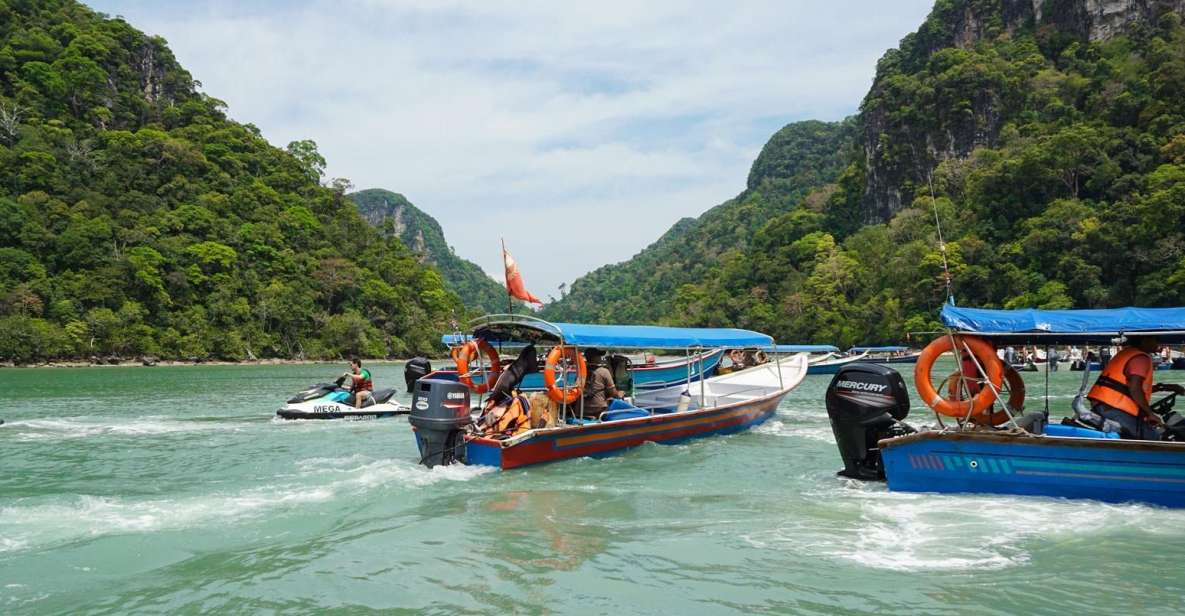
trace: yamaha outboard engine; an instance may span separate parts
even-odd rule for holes
[[[900,373],[888,367],[876,364],[858,362],[842,367],[832,380],[826,394],[826,405],[831,424],[845,467],[839,475],[865,480],[883,480],[885,476],[878,446],[878,440],[916,432],[913,428],[902,422],[908,414],[910,404],[905,384]]]
[[[452,381],[436,379],[421,379],[415,383],[409,422],[414,427],[421,458],[421,463],[429,467],[465,461],[464,429],[472,423],[470,412],[470,393],[466,385]]]
[[[415,357],[406,363],[404,374],[408,393],[412,393],[415,382],[421,378],[432,372],[431,364],[427,358],[421,357]]]

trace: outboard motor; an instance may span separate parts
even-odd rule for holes
[[[452,381],[437,379],[420,379],[415,384],[409,422],[414,427],[422,464],[431,467],[465,461],[464,429],[472,423],[470,412],[470,393],[466,385]]]
[[[422,357],[415,357],[406,363],[404,374],[408,393],[412,393],[415,382],[421,378],[432,372],[431,362],[426,358]]]
[[[858,362],[842,367],[832,380],[826,394],[826,405],[831,424],[845,467],[839,475],[865,480],[883,480],[885,476],[877,441],[885,438],[906,435],[916,431],[902,422],[908,414],[910,402],[904,381],[897,371],[882,365]]]

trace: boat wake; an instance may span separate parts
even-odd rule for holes
[[[111,535],[180,530],[214,524],[245,522],[343,498],[355,498],[391,485],[418,488],[445,481],[465,481],[494,470],[486,467],[450,466],[428,469],[409,460],[387,459],[369,459],[362,456],[351,456],[343,458],[311,458],[298,463],[299,472],[283,483],[231,492],[142,500],[113,497],[80,496],[61,501],[0,506],[0,553],[46,548]]]
[[[795,419],[789,416],[785,421],[781,419],[772,419],[754,428],[752,432],[785,437],[803,438],[835,445],[835,441],[833,432],[829,425],[817,426],[817,419],[806,424],[796,423]],[[782,412],[780,416],[785,416],[786,412]]]
[[[241,421],[179,419],[162,416],[144,416],[131,419],[119,419],[105,420],[93,417],[66,417],[55,419],[16,420],[5,424],[5,430],[12,440],[21,441],[61,440],[107,436],[135,437],[140,436],[153,436],[179,433],[221,431],[238,432],[259,424]]]
[[[799,516],[789,525],[748,537],[753,546],[771,549],[803,549],[815,554],[876,569],[912,572],[976,570],[997,570],[1027,565],[1035,552],[1052,540],[1087,542],[1110,533],[1136,532],[1171,535],[1178,541],[1185,538],[1185,513],[1132,504],[1118,505],[1097,502],[1020,497],[944,495],[888,492],[881,485],[852,482],[839,499],[834,492],[814,495],[831,503],[825,516]]]

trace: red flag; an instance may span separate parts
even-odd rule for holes
[[[522,300],[538,304],[543,304],[543,302],[526,290],[525,285],[517,265],[511,254],[507,251],[503,241],[503,251],[505,270],[506,284],[508,292],[512,297]]]

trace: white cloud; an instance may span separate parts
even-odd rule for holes
[[[381,187],[401,192],[440,221],[456,251],[500,277],[498,238],[504,236],[517,257],[529,287],[542,296],[601,264],[624,260],[661,235],[678,218],[697,215],[743,190],[749,166],[769,135],[788,121],[812,118],[832,120],[854,113],[872,78],[876,59],[921,22],[932,0],[865,0],[711,3],[602,1],[597,3],[406,1],[236,3],[228,0],[196,5],[127,0],[92,1],[95,9],[124,16],[136,27],[165,37],[180,60],[213,96],[227,101],[232,118],[257,125],[277,145],[304,138],[314,139],[329,162],[329,175],[350,178],[358,188]]]

